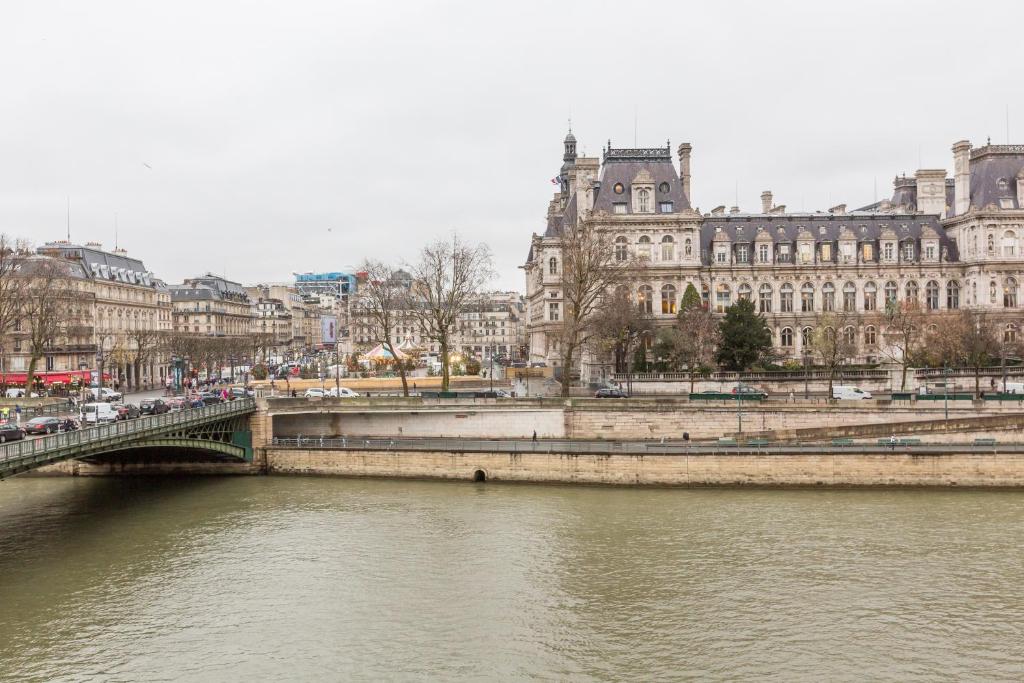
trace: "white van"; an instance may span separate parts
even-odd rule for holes
[[[871,393],[863,390],[855,386],[841,385],[833,385],[832,399],[849,400],[864,400],[873,398]]]
[[[80,417],[81,421],[85,424],[90,424],[113,423],[117,418],[117,410],[112,404],[104,402],[97,402],[93,403],[88,403],[82,406]]]
[[[122,394],[107,387],[99,388],[94,387],[89,389],[89,392],[92,398],[96,401],[100,401],[115,402],[119,401],[123,398]]]
[[[327,391],[327,396],[341,398],[350,398],[359,397],[358,393],[346,387],[333,387]]]
[[[1024,383],[1020,382],[1006,382],[1005,387],[1005,393],[1014,394],[1024,394]]]

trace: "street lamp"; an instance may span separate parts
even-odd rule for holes
[[[805,400],[809,400],[809,383],[808,379],[811,356],[804,348],[803,353],[803,361],[804,371],[805,389],[804,396]]]
[[[944,416],[945,420],[948,420],[948,383],[949,370],[948,363],[944,362],[943,366],[944,386]]]

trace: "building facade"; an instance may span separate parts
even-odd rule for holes
[[[953,145],[954,177],[939,169],[921,169],[912,178],[896,177],[892,199],[849,212],[843,204],[824,212],[796,213],[774,203],[771,191],[762,193],[760,212],[720,206],[703,215],[691,205],[691,144],[677,148],[678,169],[668,148],[604,149],[602,159],[577,157],[575,136],[565,138],[559,190],[549,204],[546,232],[533,235],[525,268],[527,291],[527,334],[531,361],[556,366],[559,362],[558,334],[562,318],[560,237],[566,229],[581,225],[601,232],[617,260],[638,263],[634,273],[636,305],[662,326],[672,323],[687,285],[694,285],[708,309],[719,313],[739,299],[749,299],[766,318],[778,356],[799,361],[809,352],[811,330],[825,313],[843,321],[843,334],[857,347],[857,360],[877,361],[886,342],[878,314],[890,302],[915,301],[924,312],[974,307],[990,311],[1002,322],[1004,341],[1015,341],[1021,325],[1020,285],[1024,264],[1020,242],[1024,225],[1024,145],[988,145],[975,149],[965,140]],[[580,364],[583,378],[597,382],[608,375],[609,366],[585,350]]]
[[[242,284],[208,273],[206,275],[185,280],[183,284],[169,287],[173,310],[173,327],[175,332],[217,337],[237,337],[249,335],[252,329],[253,313],[253,303]]]

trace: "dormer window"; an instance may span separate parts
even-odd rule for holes
[[[728,264],[728,245],[723,243],[715,244],[715,259],[717,264]]]
[[[769,244],[763,243],[758,246],[758,261],[762,263],[770,263],[770,253]]]
[[[650,192],[647,190],[639,190],[637,193],[637,210],[641,213],[646,213],[650,211]]]
[[[673,213],[673,202],[660,202],[659,209],[661,213]]]
[[[913,242],[906,242],[903,247],[903,259],[906,261],[914,261],[914,246]]]
[[[737,263],[744,263],[744,264],[749,262],[749,252],[747,244],[741,244],[736,246],[736,259]]]
[[[822,242],[820,249],[820,254],[821,261],[826,262],[832,262],[832,244],[829,242]]]
[[[895,251],[894,244],[891,242],[885,242],[883,245],[883,258],[887,261],[891,261],[894,259]]]
[[[666,182],[662,182],[659,186],[659,190],[662,194],[666,194],[669,192],[670,188],[669,184]]]
[[[925,245],[924,250],[924,254],[925,260],[934,261],[936,257],[936,246],[931,243]]]
[[[613,213],[618,214],[626,214],[627,212],[626,203],[621,202],[613,203]]]
[[[614,193],[617,194],[622,194],[624,191],[624,187],[622,183],[616,183],[613,188]]]

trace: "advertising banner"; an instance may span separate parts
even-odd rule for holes
[[[334,316],[321,316],[321,342],[326,345],[334,345],[337,341],[337,318]]]

